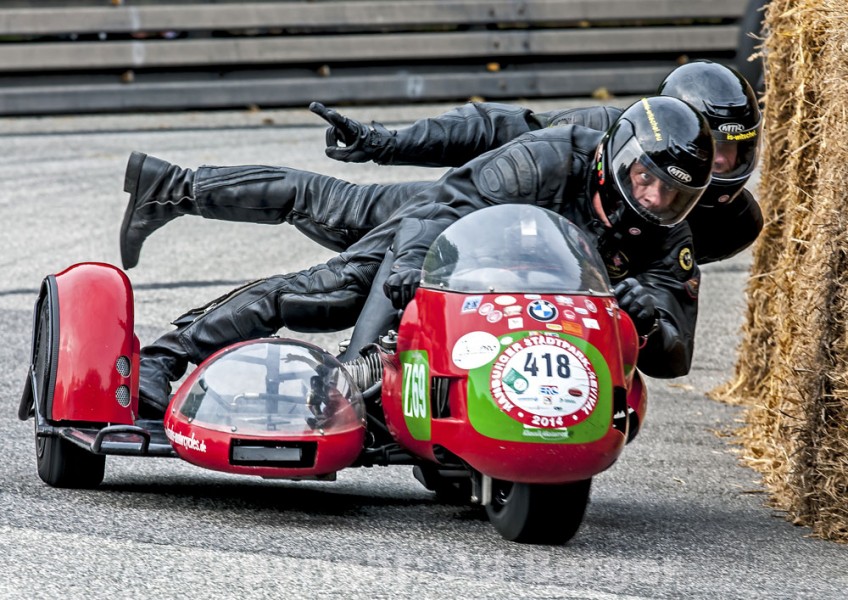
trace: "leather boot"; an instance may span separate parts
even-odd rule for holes
[[[169,404],[171,392],[171,381],[177,380],[185,373],[188,362],[185,352],[179,344],[178,335],[179,329],[162,336],[153,344],[142,348],[139,367],[139,417],[147,419],[162,419]]]
[[[358,185],[321,174],[282,167],[254,165],[215,167],[202,165],[195,170],[185,169],[139,152],[132,152],[127,166],[124,190],[130,194],[121,229],[120,247],[123,266],[126,270],[136,266],[144,240],[158,228],[181,215],[191,214],[210,219],[263,224],[290,223],[312,240],[331,250],[341,253],[387,219],[398,208],[433,182],[409,182],[387,185]]]
[[[133,152],[128,162],[125,177],[125,191],[130,194],[120,233],[120,247],[123,266],[126,270],[137,265],[142,244],[149,235],[173,219],[186,214],[198,215],[211,219],[253,223],[278,224],[285,222],[296,199],[307,205],[312,195],[322,195],[327,187],[332,187],[336,181],[329,177],[295,170],[257,165],[224,167],[202,166],[195,170],[185,169],[162,160],[139,152]]]
[[[139,152],[132,152],[126,168],[124,190],[130,194],[120,231],[120,249],[122,262],[124,269],[129,269],[137,265],[142,244],[150,234],[168,222],[183,214],[198,214],[192,200],[193,194],[194,173],[189,169],[185,169]]]

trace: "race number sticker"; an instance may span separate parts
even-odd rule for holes
[[[502,411],[514,419],[526,425],[539,428],[558,428],[574,426],[590,416],[598,401],[598,378],[589,360],[582,351],[566,340],[553,336],[532,335],[505,348],[495,361],[490,373],[490,389],[494,400]]]
[[[417,440],[429,440],[431,436],[430,407],[430,372],[427,351],[411,350],[400,353],[400,359],[402,368],[401,393],[403,416],[410,435]]]

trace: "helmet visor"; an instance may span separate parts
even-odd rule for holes
[[[662,169],[655,164],[643,150],[637,139],[633,136],[611,159],[611,169],[617,188],[630,207],[648,221],[666,226],[674,225],[683,220],[705,190],[707,185],[697,187],[686,184],[692,181],[692,176],[682,168],[672,165]]]
[[[715,159],[713,165],[713,178],[722,182],[733,183],[740,179],[749,177],[757,166],[760,131],[760,126],[745,130],[741,130],[738,125],[732,124],[728,125],[722,125],[720,129],[712,131],[715,142]]]

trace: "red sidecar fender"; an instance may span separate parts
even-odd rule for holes
[[[185,460],[201,467],[233,473],[256,475],[268,478],[302,478],[328,475],[351,465],[361,452],[365,438],[364,407],[361,394],[339,362],[324,350],[307,343],[293,340],[272,338],[249,341],[231,346],[211,356],[194,370],[173,396],[164,420],[165,432],[178,455]]]
[[[610,295],[496,294],[471,295],[422,288],[407,308],[399,330],[397,369],[387,369],[383,387],[384,407],[391,432],[405,446],[438,462],[445,450],[492,478],[528,483],[559,483],[586,479],[613,465],[624,446],[628,429],[626,415],[628,389],[638,348],[631,324]]]
[[[51,364],[55,370],[55,384],[52,392],[43,389],[42,408],[47,419],[53,422],[68,422],[132,424],[137,410],[139,343],[134,333],[133,295],[130,282],[121,270],[111,265],[100,263],[80,263],[44,280],[36,310],[36,319],[41,318],[53,329],[49,338],[54,358]]]

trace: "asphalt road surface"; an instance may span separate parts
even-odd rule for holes
[[[742,321],[749,254],[705,269],[695,366],[690,376],[674,381],[649,380],[650,412],[642,433],[611,469],[596,478],[584,525],[566,547],[520,545],[501,540],[479,509],[440,504],[412,478],[410,466],[341,471],[336,482],[267,481],[208,472],[174,459],[108,457],[104,484],[94,492],[51,489],[36,474],[32,422],[19,422],[16,413],[29,355],[33,305],[42,277],[80,261],[118,262],[118,228],[125,205],[123,171],[129,151],[137,149],[183,164],[286,164],[361,182],[384,182],[437,177],[439,170],[340,164],[324,157],[322,124],[307,110],[0,120],[0,208],[2,235],[0,262],[0,551],[0,597],[5,598],[517,598],[583,598],[593,600],[652,598],[845,598],[848,587],[848,547],[815,539],[768,507],[756,474],[741,465],[731,437],[742,411],[707,399],[705,393],[731,376]],[[169,320],[244,281],[322,262],[330,255],[288,226],[221,223],[186,216],[149,238],[138,267],[128,272],[136,291],[136,332],[144,344],[168,328]],[[446,109],[446,105],[358,109],[351,114],[398,124]],[[303,337],[333,350],[346,333]],[[563,104],[548,102],[533,105],[544,110]]]

